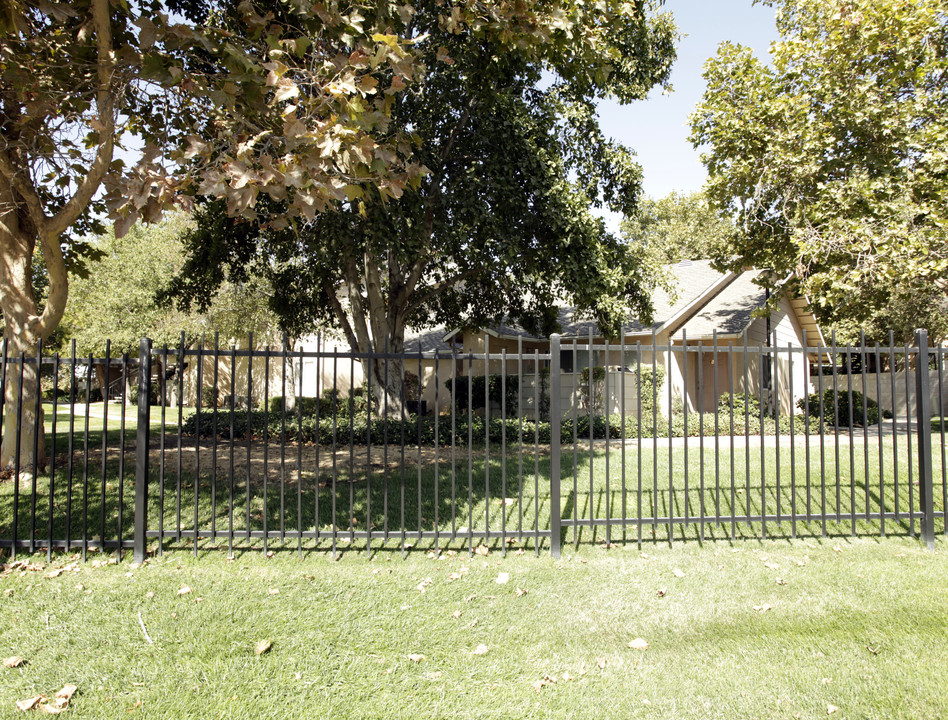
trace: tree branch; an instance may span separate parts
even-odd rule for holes
[[[323,290],[331,306],[351,348],[358,348],[359,346],[357,338],[347,315],[337,296],[336,291],[328,281],[324,281]]]
[[[108,0],[92,0],[92,14],[96,30],[98,87],[96,99],[98,127],[94,126],[98,134],[99,143],[95,158],[89,171],[80,184],[76,192],[49,221],[49,234],[57,237],[69,228],[87,207],[105,176],[112,161],[115,136],[114,98],[112,90],[113,68],[112,42]]]

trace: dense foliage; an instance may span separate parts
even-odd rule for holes
[[[666,83],[674,56],[675,28],[668,14],[655,14],[644,0],[608,0],[594,4],[565,0],[550,3],[514,4],[531,20],[512,29],[499,22],[464,26],[450,19],[479,4],[416,3],[410,16],[391,19],[393,33],[414,38],[412,48],[427,70],[390,102],[388,132],[413,137],[412,159],[426,170],[397,195],[373,193],[357,182],[343,186],[335,210],[286,224],[283,197],[259,198],[256,211],[262,223],[232,223],[222,203],[201,208],[190,243],[191,259],[180,280],[180,294],[204,303],[228,267],[234,273],[251,264],[267,274],[275,291],[272,306],[287,326],[306,328],[321,320],[334,323],[359,352],[400,352],[408,326],[483,327],[506,315],[539,334],[555,330],[555,304],[565,301],[595,316],[606,332],[614,333],[628,314],[649,317],[651,281],[647,266],[589,210],[597,205],[628,214],[634,212],[642,175],[629,150],[605,137],[597,121],[596,100],[610,96],[626,102],[645,97],[651,87]],[[388,376],[390,400],[401,396],[397,373]],[[375,389],[385,384],[381,364],[371,362]],[[394,79],[386,75],[379,87],[387,87]]]
[[[943,314],[948,284],[948,175],[945,171],[948,160],[948,15],[943,2],[930,0],[775,0],[780,40],[772,45],[770,66],[744,47],[724,42],[705,68],[707,89],[691,120],[693,143],[701,147],[709,176],[705,191],[713,207],[736,218],[739,233],[730,248],[732,269],[753,266],[772,269],[771,286],[787,285],[809,297],[823,325],[867,321],[899,302],[895,330],[924,326],[933,307]],[[917,285],[927,291],[917,294],[909,289]]]

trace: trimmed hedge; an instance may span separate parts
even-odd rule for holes
[[[470,391],[472,410],[484,409],[485,405],[485,376],[477,375],[470,378],[465,375],[447,379],[444,384],[450,397],[453,387],[455,392],[454,403],[457,414],[466,413],[468,409],[468,395]],[[505,379],[500,375],[490,375],[489,380],[489,385],[486,391],[491,404],[500,405],[502,400],[508,416],[516,415],[519,407],[519,375],[506,375]]]
[[[336,417],[335,438],[336,445],[363,445],[370,440],[373,445],[401,442],[403,428],[407,444],[435,445],[435,417],[411,415],[406,422],[373,416],[370,424],[364,414]],[[499,444],[505,437],[508,445],[518,443],[522,433],[524,444],[549,444],[551,439],[551,423],[543,421],[491,418],[487,430],[491,444]],[[237,411],[234,415],[234,439],[246,439],[248,430],[255,439],[263,439],[265,430],[269,440],[281,441],[281,415],[258,411]],[[300,426],[296,416],[287,416],[285,440],[331,445],[334,433],[332,417],[321,414],[317,425],[315,415],[304,416]],[[683,415],[673,415],[670,425],[667,417],[659,416],[653,428],[651,415],[642,418],[641,433],[642,438],[697,436],[702,434],[701,416],[697,413],[689,413],[687,434]],[[469,422],[467,416],[455,418],[455,443],[466,444],[469,432],[475,444],[484,443],[486,422],[482,416],[473,416]],[[590,438],[590,417],[585,415],[577,417],[575,431],[572,417],[566,415],[561,422],[561,442],[570,443],[577,436],[579,443]],[[182,431],[191,437],[198,433],[203,438],[213,437],[213,412],[202,412],[189,417],[183,424]],[[761,435],[759,418],[751,417],[745,429],[743,416],[735,416],[733,430],[736,435]],[[780,433],[788,436],[793,421],[795,434],[805,434],[803,417],[780,417]],[[452,426],[450,418],[440,417],[438,421],[438,445],[451,446]],[[230,439],[231,411],[217,411],[218,439]],[[595,441],[607,438],[606,416],[599,415],[592,418],[592,436]],[[623,426],[619,415],[611,415],[608,422],[608,437],[615,440],[623,438]],[[639,437],[639,427],[632,416],[625,420],[625,439],[630,440]],[[714,436],[714,414],[704,414],[703,436]],[[718,432],[727,436],[732,430],[727,415],[718,415]],[[764,435],[775,435],[775,422],[765,417]],[[810,433],[818,430],[817,421],[811,419]]]
[[[881,413],[878,403],[870,398],[865,398],[861,392],[852,391],[852,408],[850,408],[850,392],[846,390],[840,390],[834,394],[833,388],[823,391],[822,397],[823,413],[822,418],[825,424],[837,427],[847,427],[878,424],[881,416],[887,418],[892,418],[891,412],[885,411]],[[811,418],[820,418],[820,395],[815,393],[797,401],[797,405],[801,410],[807,407]]]

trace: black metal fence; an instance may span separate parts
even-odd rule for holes
[[[12,463],[0,485],[0,549],[27,550],[133,551],[137,560],[172,547],[233,552],[243,548],[377,552],[383,550],[548,551],[558,557],[564,543],[673,542],[687,540],[906,533],[933,544],[937,532],[948,532],[944,405],[944,347],[929,347],[924,330],[912,346],[839,346],[834,342],[749,344],[748,338],[648,338],[609,344],[595,338],[552,338],[544,343],[485,338],[480,350],[363,354],[324,348],[306,350],[210,347],[153,348],[145,339],[135,357],[28,356],[0,358],[0,409],[13,419],[4,425],[4,451]],[[32,391],[28,380],[40,367],[42,394]],[[96,401],[97,385],[108,390]]]

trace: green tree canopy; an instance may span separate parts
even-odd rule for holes
[[[66,308],[70,270],[80,266],[89,249],[81,241],[108,209],[120,237],[139,219],[154,221],[173,203],[188,205],[195,195],[223,198],[229,213],[253,218],[260,194],[285,202],[284,212],[309,218],[343,200],[350,184],[379,197],[397,197],[426,170],[412,158],[413,133],[389,130],[393,100],[425,70],[412,46],[422,39],[413,26],[414,5],[386,0],[357,3],[255,0],[75,0],[69,2],[0,2],[0,303],[8,349],[29,355],[58,328]],[[491,34],[501,48],[539,48],[550,39],[541,31],[552,22],[560,23],[562,46],[575,42],[561,0],[538,4],[507,0],[471,0],[438,4],[438,23],[453,33]],[[33,398],[38,388],[35,370],[25,370],[22,381],[8,382],[0,465],[33,452],[33,428],[43,430],[27,401],[18,413],[16,397]],[[33,292],[32,261],[39,246],[46,267],[47,293],[39,304]],[[130,138],[142,149],[140,161],[130,168],[114,151]]]
[[[907,278],[937,289],[942,298],[948,285],[948,197],[948,16],[944,2],[932,0],[782,0],[775,2],[780,40],[771,46],[772,66],[763,65],[748,49],[725,42],[706,66],[707,89],[691,120],[693,144],[704,148],[703,160],[710,174],[705,190],[713,207],[735,215],[739,231],[735,244],[733,266],[750,265],[773,269],[772,282],[792,284],[809,297],[824,324],[865,321],[903,296]]]
[[[639,246],[659,264],[672,264],[688,259],[710,259],[722,262],[727,262],[735,230],[733,222],[728,218],[711,209],[703,193],[697,192],[685,194],[673,192],[661,199],[644,198],[639,204],[635,214],[624,219],[620,226],[623,234],[629,242]]]
[[[385,197],[351,184],[339,209],[284,227],[282,200],[258,204],[257,215],[275,220],[264,224],[229,222],[220,203],[200,210],[197,229],[189,239],[190,260],[176,291],[201,301],[214,288],[224,266],[235,272],[250,262],[270,279],[275,291],[275,308],[288,325],[306,327],[323,320],[341,327],[353,348],[400,351],[407,325],[482,326],[508,315],[541,333],[554,330],[555,303],[565,301],[590,312],[612,333],[630,312],[644,318],[650,314],[650,281],[644,262],[589,212],[594,204],[633,214],[639,192],[641,171],[628,150],[606,138],[598,126],[595,100],[610,96],[626,102],[645,97],[651,87],[666,82],[674,55],[675,28],[669,15],[649,13],[646,2],[611,0],[593,5],[563,2],[552,16],[538,17],[533,43],[513,47],[496,28],[463,29],[445,20],[442,3],[417,3],[409,23],[394,26],[394,33],[418,38],[413,46],[427,68],[426,74],[391,103],[391,130],[417,139],[413,156],[428,172],[399,197]]]
[[[238,284],[225,280],[217,290],[203,313],[186,313],[158,300],[173,278],[182,269],[185,259],[183,238],[191,223],[186,215],[177,212],[155,225],[136,224],[119,240],[112,231],[89,241],[98,252],[96,258],[87,264],[88,273],[72,280],[71,298],[61,326],[63,341],[76,340],[78,355],[104,356],[106,344],[110,340],[113,356],[126,352],[137,353],[140,339],[146,336],[157,346],[179,347],[182,332],[188,344],[201,337],[210,343],[215,333],[220,333],[223,342],[244,337],[251,331],[267,339],[279,334],[279,320],[268,310],[269,288],[265,281],[253,276],[244,277]]]

